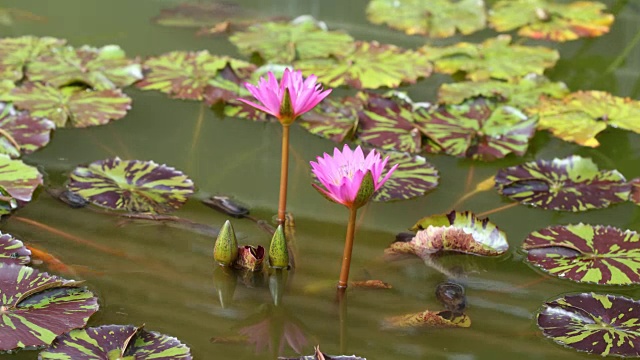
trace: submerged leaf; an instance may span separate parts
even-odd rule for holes
[[[353,134],[358,124],[358,114],[362,109],[362,101],[358,98],[349,96],[339,99],[327,97],[312,110],[302,115],[296,122],[311,133],[331,140],[340,143],[349,139]]]
[[[315,352],[314,355],[304,356],[293,358],[278,357],[278,360],[366,360],[366,358],[362,358],[354,355],[349,356],[343,355],[328,355],[320,351],[319,346],[314,347]]]
[[[13,107],[0,103],[0,129],[11,137],[9,138],[5,135],[0,135],[0,153],[5,154],[13,158],[19,157],[23,154],[29,154],[44,146],[49,142],[51,131],[55,128],[55,124],[49,119],[32,117],[28,112],[18,112]]]
[[[15,38],[6,38],[0,39],[0,78],[13,81],[18,81],[24,78],[23,70],[41,55],[49,54],[53,49],[62,47],[67,41],[51,37],[23,36]]]
[[[13,237],[12,235],[0,232],[0,264],[12,264],[21,265],[28,264],[31,260],[31,251],[27,249],[21,241]]]
[[[159,25],[173,27],[193,27],[197,28],[206,27],[218,27],[226,29],[229,25],[246,26],[259,20],[258,15],[236,3],[228,2],[185,2],[170,8],[162,9],[159,15],[153,18],[152,21]]]
[[[393,166],[398,164],[398,166],[391,176],[374,195],[373,200],[379,202],[384,202],[398,200],[405,200],[421,196],[437,187],[439,179],[439,175],[438,171],[432,164],[428,163],[424,157],[410,154],[392,151],[380,151],[382,158],[389,157],[389,160],[383,171],[384,174]]]
[[[384,318],[383,329],[397,330],[428,327],[436,327],[438,328],[447,327],[456,328],[454,327],[467,328],[471,326],[471,320],[466,314],[453,313],[447,310],[435,312],[434,311],[427,310],[423,312]]]

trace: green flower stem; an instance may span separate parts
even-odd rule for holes
[[[289,125],[284,125],[283,123],[281,164],[280,185],[279,199],[278,212],[277,219],[279,224],[284,224],[285,222],[286,207],[287,193],[288,173],[289,151]]]
[[[342,265],[340,274],[340,278],[338,284],[338,289],[346,289],[348,285],[348,281],[350,266],[353,244],[354,239],[356,222],[357,208],[353,207],[348,208],[350,212],[345,243]]]

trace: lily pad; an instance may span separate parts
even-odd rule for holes
[[[359,98],[348,96],[340,99],[332,98],[326,98],[321,102],[312,110],[302,115],[296,122],[311,133],[331,140],[340,143],[349,139],[354,133],[358,123],[358,114],[362,109],[362,102]]]
[[[626,297],[607,294],[587,293],[567,295],[546,303],[539,311],[537,317],[537,323],[544,335],[559,344],[584,352],[606,356],[636,357],[640,356],[640,302]]]
[[[523,248],[527,253],[527,260],[550,274],[578,282],[606,285],[627,285],[640,283],[640,235],[632,231],[625,231],[609,226],[579,224],[577,225],[563,225],[550,227],[531,233],[525,240]]]
[[[629,200],[637,205],[640,205],[640,178],[637,178],[630,181],[631,189]]]
[[[384,202],[398,200],[405,200],[421,196],[437,187],[439,179],[439,175],[438,171],[432,164],[428,163],[424,157],[400,152],[390,151],[380,151],[382,158],[389,156],[389,160],[383,173],[387,171],[397,163],[398,166],[392,175],[374,195],[373,200],[379,202]]]
[[[147,359],[170,360],[183,359],[188,360],[192,359],[189,348],[176,338],[130,325],[104,325],[97,327],[82,329],[77,329],[57,337],[53,343],[39,354],[39,359],[79,360],[86,359]]]
[[[540,160],[499,170],[495,178],[496,188],[499,193],[521,203],[547,209],[576,212],[599,208],[605,208],[613,204],[628,200],[631,188],[622,174],[615,170],[598,170],[597,166],[591,159],[578,156],[571,156],[563,159],[557,158],[551,161]]]
[[[314,355],[304,356],[293,358],[278,357],[278,360],[366,360],[366,358],[362,358],[354,355],[349,356],[343,355],[328,355],[320,351],[319,346],[314,347],[315,353]]]
[[[224,56],[211,55],[208,51],[191,52],[179,51],[175,51],[147,59],[144,63],[146,73],[144,79],[135,85],[143,90],[157,90],[171,95],[175,98],[181,99],[202,100],[209,91],[209,98],[219,98],[223,95],[211,95],[217,88],[221,91],[231,91],[233,98],[250,94],[241,86],[242,80],[247,79],[255,69],[255,66],[247,62]],[[210,99],[209,103],[216,102]]]
[[[427,136],[438,144],[441,149],[448,154],[460,157],[466,157],[486,161],[490,161],[502,158],[511,153],[521,156],[525,154],[528,147],[528,143],[535,132],[537,120],[535,116],[529,117],[513,106],[501,105],[484,98],[474,98],[457,105],[441,105],[425,114],[425,118],[417,124]]]
[[[192,27],[196,28],[209,27],[217,27],[225,31],[230,25],[244,27],[261,20],[257,14],[246,8],[231,2],[185,2],[170,8],[162,9],[159,15],[151,20],[158,25],[173,27]]]
[[[570,3],[558,3],[554,1],[542,0],[501,0],[494,5],[489,13],[489,22],[491,27],[500,32],[506,32],[519,28],[518,35],[538,39],[543,39],[557,41],[564,41],[573,40],[583,37],[595,37],[607,33],[614,20],[614,15],[603,13],[606,8],[604,3],[589,1],[577,1]]]
[[[0,319],[0,350],[4,351],[33,346],[41,346],[51,343],[56,336],[73,329],[85,326],[90,316],[98,310],[97,298],[89,291],[79,287],[81,283],[60,278],[43,273],[26,266],[0,264]]]
[[[14,103],[17,108],[28,110],[32,116],[47,118],[51,120],[59,127],[76,127],[80,128],[105,124],[112,120],[123,118],[131,107],[132,100],[119,89],[92,91],[81,87],[72,86],[60,88],[40,83],[26,83],[14,89],[6,98]]]
[[[487,40],[480,44],[461,42],[450,46],[440,47],[425,46],[417,50],[425,55],[424,58],[433,61],[437,72],[452,74],[459,72],[464,72],[467,78],[473,81],[493,79],[512,80],[533,73],[540,75],[548,68],[553,67],[559,58],[559,54],[557,50],[539,46],[533,46],[511,45],[511,36],[501,35]]]
[[[15,38],[6,38],[0,39],[0,78],[13,81],[18,81],[24,78],[24,69],[40,56],[50,53],[54,49],[64,46],[66,40],[49,37],[24,36]]]
[[[13,158],[19,157],[23,154],[29,154],[46,145],[50,139],[50,133],[55,128],[55,124],[48,119],[32,117],[28,112],[18,112],[13,107],[0,103],[0,131],[7,133],[0,135],[0,154],[5,154]]]
[[[70,180],[67,186],[69,190],[81,196],[93,204],[111,209],[133,212],[166,213],[176,210],[183,205],[194,190],[193,182],[185,175],[176,169],[150,161],[128,160],[117,158],[95,161],[86,166],[78,166],[70,175]]]
[[[577,91],[562,99],[544,98],[535,109],[531,109],[531,113],[537,113],[540,118],[538,129],[548,130],[555,136],[563,140],[577,143],[584,146],[595,147],[600,145],[595,137],[608,126],[629,130],[640,134],[640,101],[618,97],[602,91]]]
[[[0,264],[12,264],[21,265],[28,264],[31,260],[31,251],[27,249],[21,241],[15,238],[9,234],[0,232]]]
[[[360,89],[374,89],[382,87],[396,88],[402,83],[415,83],[419,77],[428,77],[432,71],[431,61],[416,51],[402,49],[394,45],[386,44],[381,44],[375,41],[370,42],[356,41],[351,52],[343,56],[338,56],[331,58],[300,60],[294,63],[295,68],[302,71],[305,76],[315,74],[321,83],[328,87],[336,87],[345,85]]]
[[[20,160],[15,160],[4,154],[0,154],[0,189],[4,190],[14,199],[24,203],[31,201],[34,192],[38,185],[42,185],[43,181],[42,176],[35,167],[26,164]],[[5,214],[4,209],[0,206],[0,214]]]
[[[271,115],[252,106],[244,102],[239,101],[236,99],[232,99],[225,103],[224,112],[225,117],[232,117],[251,120],[259,122],[277,122],[277,119]]]
[[[290,63],[295,60],[315,58],[323,58],[331,56],[344,56],[350,52],[354,44],[354,39],[346,33],[338,31],[329,31],[317,25],[317,21],[311,17],[297,19],[290,23],[278,22],[259,23],[251,26],[245,31],[235,33],[228,38],[243,54],[250,55],[256,52],[266,63]]]
[[[434,311],[426,310],[426,311],[418,313],[389,317],[383,320],[383,329],[396,330],[432,327],[441,328],[445,327],[450,328],[467,328],[471,326],[471,320],[466,314],[457,314],[447,310],[441,311]]]
[[[441,0],[424,1],[420,0],[371,0],[367,7],[367,18],[375,24],[387,23],[391,28],[405,31],[409,35],[420,34],[435,38],[443,38],[455,35],[456,29],[462,34],[467,35],[485,28],[486,18],[483,0],[463,0],[459,1]]]

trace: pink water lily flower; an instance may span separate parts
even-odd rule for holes
[[[273,72],[268,72],[267,79],[261,77],[257,86],[247,83],[244,85],[249,91],[261,104],[255,103],[242,98],[238,100],[274,116],[284,125],[289,125],[299,116],[315,107],[321,101],[331,93],[331,89],[323,90],[322,85],[317,82],[317,76],[311,75],[305,80],[302,75],[301,71],[291,71],[287,67],[279,84]]]
[[[325,153],[323,157],[317,157],[317,162],[310,162],[313,172],[324,189],[316,184],[312,184],[319,192],[332,201],[342,204],[350,208],[357,208],[363,206],[382,186],[396,169],[398,165],[393,166],[383,178],[382,174],[389,158],[382,159],[379,153],[373,150],[365,157],[359,145],[353,152],[346,143],[341,152],[335,147],[333,157]],[[366,180],[369,173],[370,179]]]

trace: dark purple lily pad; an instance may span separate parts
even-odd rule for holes
[[[15,160],[3,154],[0,154],[0,188],[6,191],[11,197],[20,202],[25,203],[31,201],[33,193],[37,187],[43,183],[43,178],[36,168],[26,164],[20,160]],[[1,210],[0,214],[5,214]]]
[[[627,285],[640,283],[640,234],[629,230],[623,231],[613,227],[596,225],[578,224],[553,226],[531,233],[525,240],[523,248],[528,254],[527,260],[552,275],[578,282],[593,283],[604,285]]]
[[[605,356],[636,357],[640,356],[640,302],[626,297],[607,294],[587,293],[567,295],[545,303],[538,313],[537,318],[537,323],[544,335],[559,344],[584,352]]]
[[[5,154],[13,158],[19,157],[23,154],[29,154],[44,146],[49,143],[51,131],[55,129],[55,124],[49,119],[32,117],[28,112],[18,112],[11,106],[0,103],[0,130],[10,136],[10,139],[4,134],[0,134],[0,153]]]
[[[0,232],[0,264],[10,264],[23,265],[28,264],[31,260],[31,251],[27,249],[21,241],[13,237],[12,235]]]
[[[313,110],[302,115],[296,122],[311,133],[331,140],[335,142],[340,143],[350,139],[354,132],[358,124],[358,114],[362,108],[362,102],[359,98],[348,96],[340,99],[332,98],[327,98],[316,106]]]
[[[86,166],[79,166],[70,175],[70,180],[67,186],[69,190],[81,196],[93,204],[111,209],[122,210],[133,212],[166,213],[176,210],[183,205],[194,190],[194,184],[188,177],[181,172],[165,165],[160,165],[152,161],[123,160],[116,158],[97,161],[93,162]]]
[[[640,178],[637,178],[630,181],[631,189],[629,200],[637,205],[640,205]]]
[[[0,325],[0,350],[4,351],[27,347],[47,345],[51,343],[56,336],[73,329],[85,326],[90,316],[99,309],[97,298],[89,291],[80,287],[81,282],[67,280],[43,273],[29,267],[18,265],[0,265]]]
[[[45,37],[24,36],[15,38],[6,38],[0,39],[0,78],[13,81],[18,81],[24,78],[23,72],[26,66],[32,63],[37,58],[42,55],[48,54],[54,49],[64,46],[67,41],[51,37]]]
[[[439,179],[439,175],[438,170],[423,157],[400,152],[390,151],[380,151],[382,158],[389,156],[389,160],[383,172],[386,173],[393,165],[398,164],[398,166],[392,175],[374,195],[373,200],[379,202],[383,202],[399,200],[405,200],[421,196],[437,187]]]
[[[182,359],[187,360],[192,359],[189,348],[176,338],[130,325],[105,325],[97,327],[82,329],[77,329],[57,337],[53,343],[39,354],[39,359],[72,359],[76,360],[111,359],[147,359],[170,360]]]
[[[441,311],[433,311],[427,310],[422,312],[389,317],[384,319],[382,327],[389,330],[404,330],[418,328],[426,328],[430,327],[441,328],[467,328],[471,326],[471,320],[467,315],[459,313],[453,313],[447,310]]]
[[[362,358],[354,355],[349,356],[343,355],[328,355],[320,351],[319,346],[314,347],[315,352],[314,355],[303,356],[299,357],[293,358],[278,357],[278,360],[366,360],[366,358]]]
[[[499,170],[495,178],[495,187],[499,193],[521,203],[547,209],[576,212],[599,208],[605,208],[613,204],[625,201],[629,198],[631,187],[626,181],[623,175],[615,170],[599,170],[596,164],[590,159],[576,156],[549,161],[545,160],[540,160]]]

